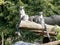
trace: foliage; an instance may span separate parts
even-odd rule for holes
[[[60,27],[56,25],[55,28],[55,29],[57,33],[56,39],[59,40],[60,38]]]
[[[1,18],[0,23],[0,38],[3,31],[4,32],[4,36],[5,40],[9,37],[11,36],[14,37],[16,29],[16,24],[18,23],[19,17],[19,12],[18,14],[19,10],[18,11],[19,6],[18,3],[19,1],[16,2],[11,0],[7,0],[3,2],[5,3],[2,5],[1,3],[0,8],[0,20]]]
[[[60,7],[58,2],[60,1],[60,0],[56,1],[57,0],[27,0],[29,1],[25,0],[22,0],[23,3],[27,4],[26,9],[28,14],[31,15],[35,15],[39,13],[37,12],[43,11],[44,12],[44,16],[48,16],[56,14],[60,14],[59,11],[60,13],[60,8],[59,10]]]

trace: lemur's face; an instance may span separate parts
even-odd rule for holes
[[[20,9],[21,10],[25,7],[21,6]]]

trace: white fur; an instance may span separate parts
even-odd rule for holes
[[[25,17],[21,20],[28,21],[29,17],[28,14],[27,16],[22,6],[21,8],[20,13],[21,14],[20,18]]]

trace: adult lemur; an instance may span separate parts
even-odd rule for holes
[[[47,34],[47,36],[49,39],[50,41],[50,36],[45,23],[43,15],[43,12],[39,12],[40,14],[40,18],[42,27],[43,27]]]
[[[47,36],[49,39],[50,41],[50,36],[47,30],[47,28],[44,20],[43,13],[44,12],[39,12],[39,14],[40,16],[35,15],[37,16],[32,16],[28,19],[31,21],[41,24],[45,32],[46,31],[47,32]]]
[[[29,17],[25,12],[23,7],[21,5],[20,10],[20,19],[26,21],[28,21]]]
[[[19,9],[20,17],[17,27],[17,33],[20,37],[21,36],[19,26],[22,20],[27,21],[28,21],[29,17],[28,14],[27,16],[24,10],[23,6],[20,6],[20,11]]]

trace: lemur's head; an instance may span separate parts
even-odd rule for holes
[[[39,12],[40,15],[43,15],[43,12]]]
[[[24,7],[24,6],[20,6],[20,10],[25,8]]]

